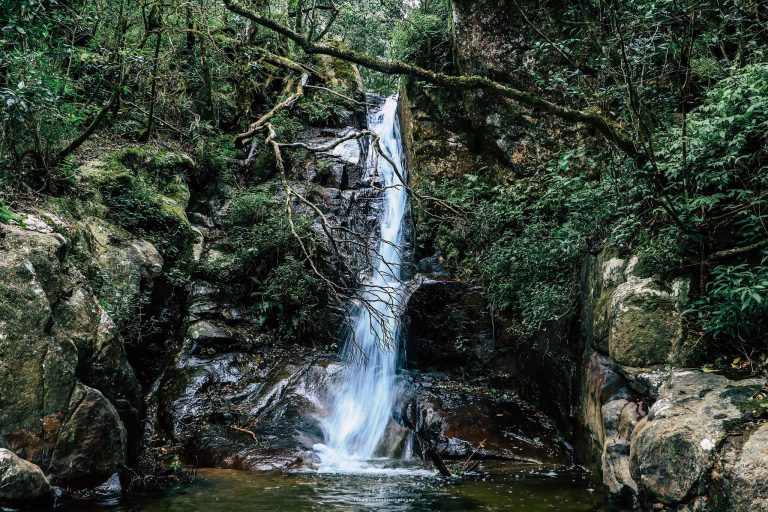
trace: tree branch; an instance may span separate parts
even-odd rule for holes
[[[447,88],[464,90],[473,89],[486,90],[499,96],[511,99],[529,107],[561,118],[566,121],[583,123],[599,132],[608,140],[629,155],[634,156],[639,152],[631,136],[627,133],[614,121],[606,118],[596,112],[577,110],[557,104],[531,93],[523,91],[478,75],[450,75],[431,71],[409,63],[373,56],[334,44],[312,42],[293,30],[242,5],[236,0],[224,0],[226,7],[231,11],[283,36],[297,44],[305,53],[327,55],[387,74],[411,76],[425,82]]]

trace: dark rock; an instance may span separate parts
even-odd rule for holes
[[[486,309],[486,304],[479,289],[457,281],[447,280],[437,280],[424,276],[417,276],[409,286],[410,291],[405,303],[404,315],[407,327],[405,347],[405,366],[412,369],[467,370],[485,365],[493,357],[495,345],[489,316]]]
[[[283,468],[295,461],[297,452],[309,450],[315,443],[323,441],[318,417],[326,405],[326,393],[331,377],[339,368],[329,361],[310,358],[298,365],[277,361],[275,367],[269,367],[260,355],[235,352],[223,354],[210,358],[186,356],[173,368],[168,370],[151,401],[156,401],[156,430],[151,429],[154,435],[167,436],[172,443],[181,447],[181,454],[193,464],[249,470]]]
[[[475,459],[493,459],[553,463],[566,463],[570,461],[570,451],[563,443],[561,435],[554,423],[543,414],[511,392],[488,388],[486,383],[459,380],[449,375],[439,373],[415,374],[411,376],[406,400],[403,404],[400,421],[412,431],[417,433],[414,450],[417,454],[423,449],[420,440],[430,443],[446,459],[466,459],[473,454]]]
[[[42,504],[52,499],[52,489],[42,470],[37,466],[20,458],[9,450],[0,447],[0,506],[25,506],[35,504]]]
[[[47,470],[51,477],[51,482],[57,485],[81,488],[98,485],[114,473],[123,469],[126,462],[127,445],[126,432],[117,412],[110,402],[98,390],[79,385],[72,397],[69,418],[61,425],[60,434],[53,449]]]

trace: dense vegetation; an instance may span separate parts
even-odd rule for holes
[[[691,333],[723,352],[738,352],[752,358],[765,349],[768,312],[768,227],[766,130],[768,126],[768,15],[762,2],[683,0],[596,2],[573,0],[560,5],[509,3],[531,45],[524,64],[511,76],[493,76],[494,83],[520,88],[537,97],[527,103],[555,114],[564,123],[600,117],[635,141],[635,147],[581,139],[539,169],[519,168],[499,155],[490,155],[459,179],[424,175],[418,190],[448,201],[454,207],[419,212],[421,247],[440,250],[448,265],[462,276],[485,283],[495,315],[505,316],[514,333],[525,339],[548,322],[568,317],[576,312],[579,269],[584,256],[606,241],[623,254],[639,254],[645,275],[691,277],[694,296],[688,315]],[[369,88],[390,93],[397,85],[396,74],[411,74],[410,85],[430,78],[418,69],[460,76],[452,43],[450,1],[371,0],[330,3],[306,0],[240,2],[267,22],[230,12],[233,2],[159,0],[106,2],[101,0],[4,0],[0,8],[0,108],[0,221],[6,222],[45,195],[75,199],[82,191],[82,163],[115,149],[110,175],[88,182],[100,192],[108,217],[130,231],[155,241],[183,283],[193,233],[162,197],[172,197],[178,183],[202,185],[216,175],[234,189],[235,206],[226,221],[230,236],[218,242],[220,250],[236,255],[221,278],[249,274],[248,293],[264,324],[295,335],[327,298],[308,261],[321,253],[304,254],[286,230],[273,154],[263,145],[254,147],[245,167],[236,162],[246,156],[231,143],[237,133],[295,93],[298,102],[270,118],[281,141],[292,142],[306,126],[333,126],[355,105],[354,72],[322,52],[358,62]],[[193,156],[191,165],[169,165],[150,155],[150,165],[124,146],[169,146]],[[348,49],[411,63],[420,67],[389,69],[350,53]],[[443,93],[446,105],[463,99],[452,91]],[[491,86],[467,80],[464,91]],[[297,94],[302,74],[308,74],[308,87]],[[285,157],[296,161],[306,156],[296,152]],[[264,240],[263,229],[275,234]]]

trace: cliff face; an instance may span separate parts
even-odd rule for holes
[[[683,316],[688,304],[689,283],[685,278],[667,279],[645,273],[632,253],[620,255],[598,237],[582,257],[577,305],[567,317],[548,323],[524,342],[508,332],[505,318],[485,305],[494,340],[476,361],[488,372],[542,408],[575,435],[581,459],[601,472],[610,501],[625,507],[650,507],[657,504],[682,510],[749,510],[749,500],[765,508],[766,476],[758,478],[751,489],[742,486],[746,476],[768,463],[768,452],[755,453],[754,444],[768,429],[768,425],[753,422],[763,415],[758,402],[767,385],[765,379],[736,380],[688,369],[701,361],[701,347],[688,329]],[[492,182],[501,185],[544,173],[558,155],[567,152],[598,152],[605,149],[604,142],[553,119],[472,92],[450,95],[407,82],[401,94],[404,134],[415,184],[454,179],[455,187],[470,187],[480,171],[490,172]],[[563,65],[555,59],[534,59],[531,42],[536,39],[532,26],[509,5],[490,1],[471,2],[453,1],[454,64],[458,69],[514,81],[520,69],[535,69],[542,74]],[[422,242],[422,255],[450,267],[450,260],[433,238]],[[443,336],[441,352],[456,353],[456,342]],[[422,216],[416,233],[432,230]],[[477,301],[468,291],[463,298],[466,305]],[[463,274],[454,264],[452,272]],[[534,89],[536,84],[521,84]]]

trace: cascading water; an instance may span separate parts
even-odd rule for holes
[[[397,347],[400,328],[400,308],[404,293],[401,277],[403,249],[405,243],[404,222],[408,206],[407,190],[399,178],[407,179],[397,113],[397,101],[395,97],[387,99],[381,109],[369,115],[369,128],[379,135],[381,151],[399,168],[395,169],[386,159],[378,157],[372,147],[370,154],[370,177],[377,173],[378,181],[384,187],[378,247],[374,257],[372,273],[361,295],[366,305],[359,305],[350,334],[342,350],[345,366],[329,418],[324,423],[326,445],[316,445],[315,449],[321,457],[320,471],[365,471],[371,469],[369,462],[375,455],[390,419],[395,398],[395,382],[398,353]]]

